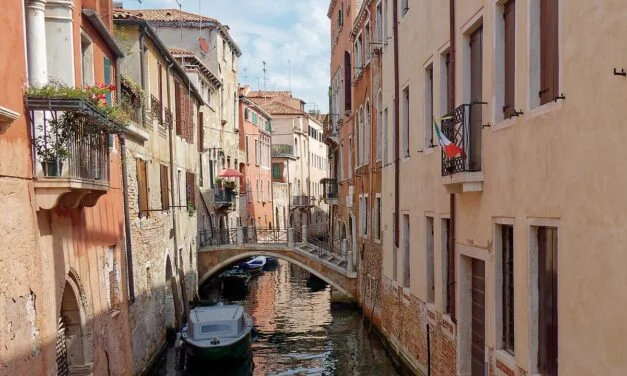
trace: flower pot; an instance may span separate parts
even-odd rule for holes
[[[46,162],[41,162],[43,171],[44,171],[44,175],[47,177],[58,177],[62,176],[63,168],[63,162],[59,161],[58,170],[57,167],[57,162],[55,161],[44,161]]]

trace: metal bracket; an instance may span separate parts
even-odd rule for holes
[[[564,94],[565,93],[561,93],[561,95],[560,96],[556,96],[554,99],[554,100],[556,103],[558,99],[561,100],[565,100],[566,98]]]
[[[627,72],[623,69],[625,68],[621,68],[621,69],[620,73],[615,67],[613,70],[613,74],[618,76],[619,75],[624,77],[627,76]]]

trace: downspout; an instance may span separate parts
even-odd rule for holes
[[[455,104],[455,19],[455,0],[450,0],[450,38],[449,59],[450,81],[448,89],[448,98],[449,108],[454,108]],[[450,220],[449,239],[449,272],[452,277],[452,286],[448,286],[448,288],[452,288],[456,296],[456,287],[457,283],[456,278],[455,256],[456,252],[455,241],[455,233],[456,213],[455,209],[456,205],[456,197],[454,193],[451,193],[449,203]],[[452,321],[456,324],[456,300],[454,296],[451,302],[450,311]]]
[[[132,242],[131,236],[130,217],[127,170],[126,149],[126,142],[125,133],[118,134],[119,135],[122,170],[123,196],[124,214],[125,236],[126,247],[127,265],[128,278],[129,300],[132,305],[135,301],[134,282]]]
[[[394,234],[394,245],[397,249],[399,246],[399,234],[400,230],[399,226],[400,210],[399,183],[400,174],[399,155],[399,139],[400,135],[399,112],[399,67],[398,44],[398,0],[394,0],[393,5],[393,30],[394,68],[394,95],[396,99],[394,105],[394,109],[395,117],[394,121],[395,149],[394,154],[395,174],[394,179],[395,201],[394,226],[395,230]]]
[[[176,208],[180,205],[176,201],[174,171],[175,173],[174,164],[174,146],[173,135],[174,129],[173,124],[170,123],[169,136],[170,171],[171,191],[171,201],[173,205],[171,205],[172,215],[173,231],[174,255],[176,256],[178,249],[178,241],[177,220],[176,221],[177,212]],[[170,74],[170,70],[175,62],[170,62],[167,67],[166,72],[167,72],[166,79],[166,90],[168,109],[171,103]],[[175,264],[179,261],[178,260],[174,260]]]

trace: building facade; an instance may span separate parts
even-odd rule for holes
[[[198,191],[199,181],[198,145],[201,141],[202,132],[198,132],[199,108],[204,98],[195,90],[185,72],[145,21],[131,16],[117,8],[114,13],[118,42],[128,55],[121,64],[122,102],[134,114],[126,131],[126,171],[128,182],[129,220],[131,224],[131,246],[133,250],[134,287],[137,297],[131,308],[134,372],[139,374],[150,364],[165,342],[166,328],[173,330],[179,328],[187,314],[188,303],[197,290],[196,259],[197,208],[200,195]],[[181,88],[193,88],[189,92]]]
[[[6,329],[0,337],[0,374],[127,374],[132,372],[131,340],[128,316],[129,302],[133,300],[133,291],[127,288],[128,268],[124,232],[124,201],[120,142],[121,120],[101,112],[118,102],[116,93],[117,61],[123,54],[112,38],[111,1],[50,1],[16,2],[8,3],[0,18],[9,29],[0,48],[3,54],[12,58],[0,64],[5,86],[0,95],[0,139],[2,160],[14,162],[0,164],[0,204],[8,213],[0,222],[0,231],[6,235],[0,265],[2,269],[2,325]],[[96,85],[102,96],[95,104],[87,94]]]
[[[372,163],[375,145],[370,144],[370,161],[361,150],[361,130],[367,127],[367,111],[361,120],[358,104],[370,99],[382,126],[368,134],[381,140],[381,242],[383,257],[379,299],[381,321],[377,325],[393,350],[414,373],[440,375],[620,374],[626,365],[615,349],[626,326],[608,320],[622,310],[612,303],[621,292],[622,271],[613,270],[612,277],[599,274],[605,265],[623,262],[621,226],[620,175],[610,182],[602,160],[620,158],[615,146],[621,135],[615,128],[622,71],[607,60],[618,61],[626,54],[619,48],[601,56],[592,52],[625,26],[616,12],[618,1],[597,3],[553,1],[457,1],[428,3],[405,0],[363,1],[369,12],[365,19],[351,17],[354,6],[331,0],[329,11],[332,33],[331,112],[338,117],[327,129],[327,142],[338,147],[330,166],[340,182],[336,221],[346,221],[343,207],[354,207],[358,224],[365,193],[345,192],[342,181],[361,185],[361,165]],[[358,77],[373,68],[374,55],[367,61],[364,44],[369,36],[371,53],[380,46],[381,97],[376,99],[376,78],[368,90],[357,80],[351,89],[342,79],[342,54],[349,53]],[[352,45],[343,42],[341,26],[352,19]],[[343,129],[351,116],[356,117],[354,131]],[[597,131],[598,124],[610,125],[610,134]],[[367,19],[375,32],[364,36]],[[595,345],[593,338],[603,338],[604,348]],[[354,90],[351,102],[343,93]],[[588,251],[603,246],[603,253]],[[597,144],[597,152],[585,152]],[[607,232],[618,234],[609,241]]]
[[[240,107],[240,147],[244,155],[243,159],[240,164],[240,171],[244,175],[240,180],[240,194],[245,195],[246,211],[242,223],[251,226],[270,229],[274,227],[271,165],[272,161],[271,150],[272,142],[271,131],[272,133],[271,116],[246,96],[250,90],[247,86],[240,89],[239,103]]]

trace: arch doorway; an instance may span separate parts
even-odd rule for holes
[[[58,324],[56,347],[57,358],[56,359],[58,375],[68,375],[81,370],[91,371],[92,366],[91,359],[90,337],[87,332],[85,313],[83,307],[79,298],[80,294],[78,286],[73,281],[68,279],[65,284],[62,297],[60,314]]]

